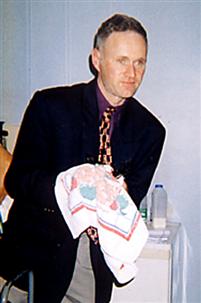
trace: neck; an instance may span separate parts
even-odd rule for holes
[[[113,95],[107,92],[100,78],[97,79],[98,86],[101,92],[111,106],[116,107],[122,105],[125,101],[125,97],[124,99]]]

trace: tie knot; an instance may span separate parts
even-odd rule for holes
[[[115,111],[117,109],[115,107],[109,106],[111,107],[107,107],[105,111],[107,113],[111,113]]]
[[[104,118],[102,119],[109,120],[110,120],[113,112],[117,109],[113,107],[108,107],[104,112],[102,117]]]

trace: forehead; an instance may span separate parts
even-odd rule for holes
[[[129,55],[129,56],[134,55],[138,55],[142,57],[146,57],[147,50],[147,46],[143,36],[133,31],[126,31],[124,32],[114,32],[109,35],[105,40],[103,44],[103,50],[104,54],[111,53],[114,55],[120,55],[124,56]]]

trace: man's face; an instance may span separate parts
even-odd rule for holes
[[[92,54],[92,61],[98,72],[98,84],[103,94],[106,98],[114,107],[122,104],[126,98],[133,96],[135,92],[136,92],[142,81],[145,70],[147,53],[147,47],[143,37],[139,34],[132,31],[128,31],[124,32],[113,32],[103,43],[100,47],[100,49],[93,49]]]

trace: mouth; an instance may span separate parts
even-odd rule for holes
[[[129,80],[123,80],[122,83],[125,84],[131,85],[135,85],[136,81],[132,80],[133,81]]]
[[[135,88],[136,84],[136,82],[124,81],[123,80],[122,85],[126,87]]]

